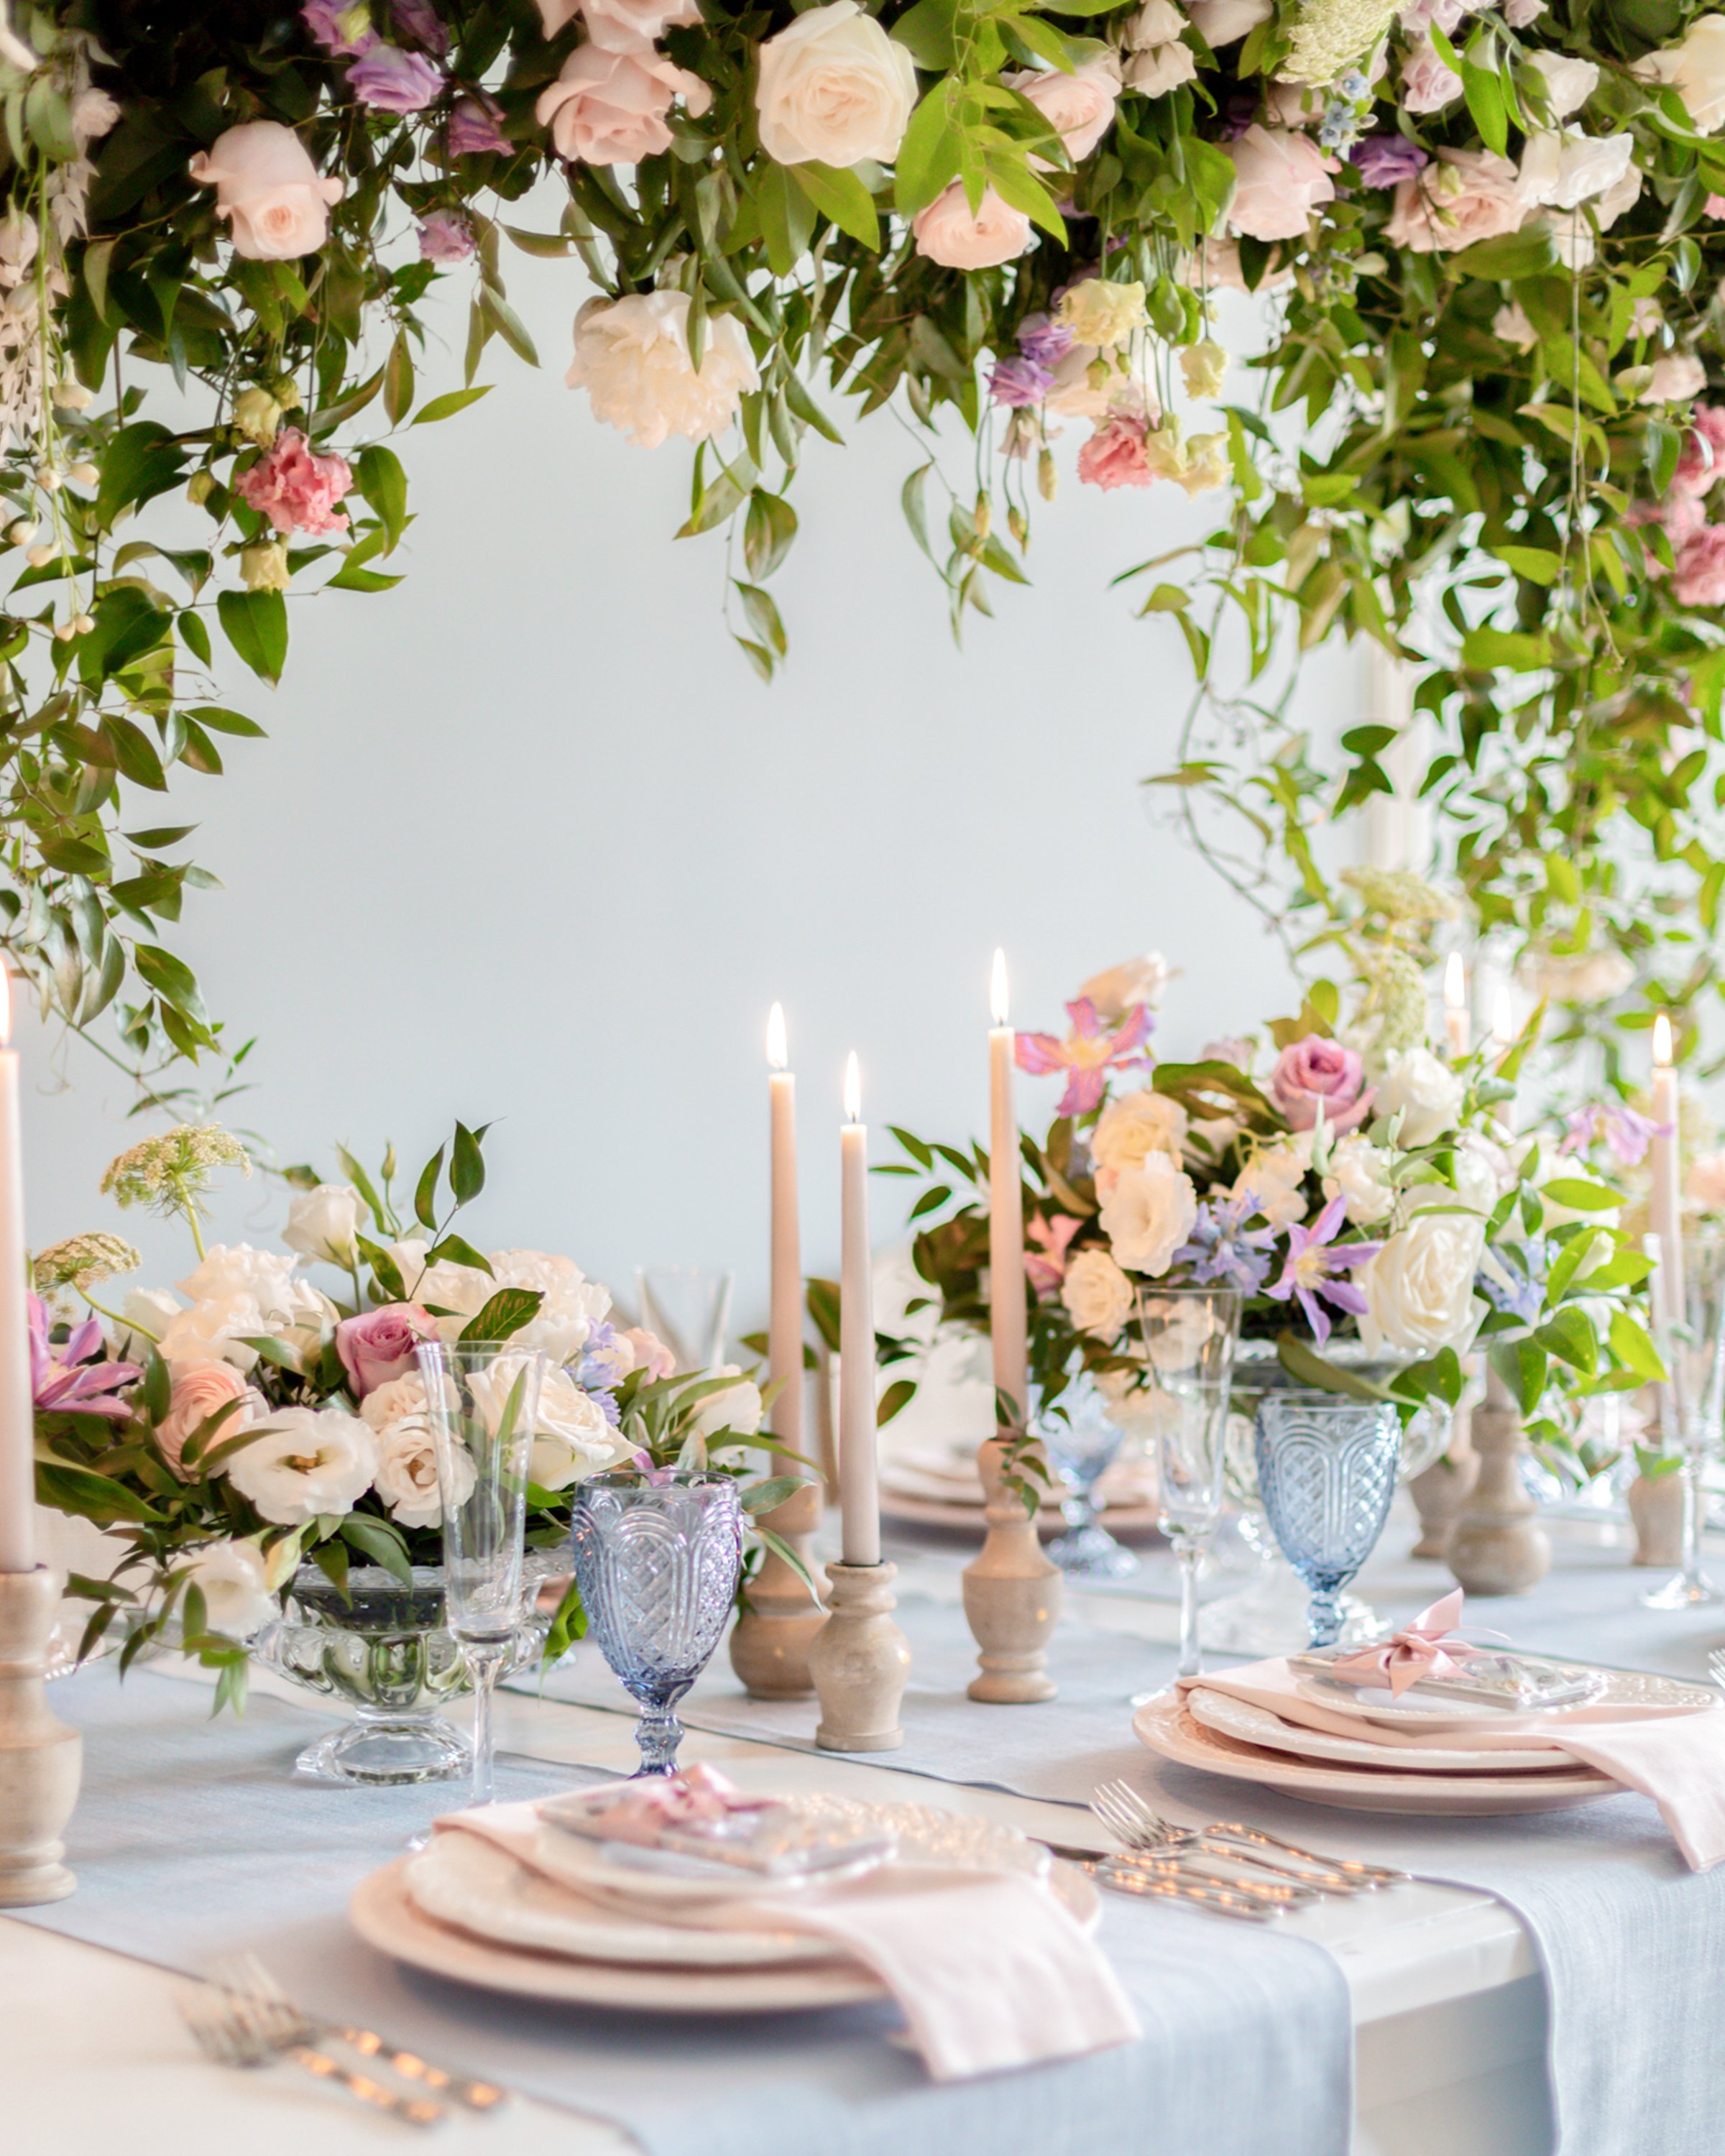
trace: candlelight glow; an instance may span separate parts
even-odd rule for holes
[[[861,1105],[860,1068],[856,1054],[853,1051],[848,1057],[845,1067],[844,1084],[844,1103],[847,1120],[854,1123],[860,1121]]]
[[[993,955],[990,993],[992,1018],[995,1026],[1004,1027],[1009,1022],[1009,1000],[1007,973],[1004,949],[997,948]]]
[[[12,1023],[12,998],[9,967],[0,962],[0,1049],[8,1045]]]
[[[771,1068],[776,1070],[784,1070],[788,1066],[788,1051],[785,1021],[782,1005],[776,1001],[771,1009],[768,1023],[766,1040],[767,1059]]]
[[[1656,1067],[1670,1068],[1674,1060],[1672,1029],[1668,1016],[1662,1013],[1656,1016],[1651,1032],[1652,1059]]]
[[[1506,985],[1498,988],[1494,1002],[1491,1024],[1493,1035],[1500,1045],[1507,1048],[1514,1038],[1516,1029],[1510,991]]]
[[[1467,999],[1466,976],[1464,964],[1460,952],[1452,952],[1447,958],[1444,973],[1443,991],[1445,1005],[1450,1010],[1458,1011],[1466,1009]]]

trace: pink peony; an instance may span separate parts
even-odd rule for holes
[[[1235,141],[1224,146],[1235,167],[1235,192],[1228,215],[1231,230],[1262,241],[1304,237],[1314,208],[1334,198],[1335,190],[1329,172],[1332,164],[1307,135],[1254,124]]]
[[[1147,486],[1152,478],[1146,452],[1147,423],[1144,418],[1127,413],[1115,413],[1096,428],[1078,453],[1077,469],[1080,480],[1107,490],[1122,485]]]
[[[418,225],[418,234],[421,259],[439,264],[458,263],[470,259],[475,252],[475,242],[470,228],[463,216],[453,211],[439,210],[429,213]]]
[[[534,109],[540,123],[550,129],[557,153],[566,160],[593,165],[633,164],[669,148],[672,137],[666,119],[674,97],[680,94],[689,111],[698,116],[710,106],[712,94],[706,84],[650,47],[631,52],[613,52],[590,43],[579,45],[564,63],[557,80],[542,91]]]
[[[282,534],[298,530],[315,536],[348,530],[349,519],[335,507],[353,485],[352,470],[341,456],[314,453],[303,430],[284,428],[270,450],[237,481],[237,490],[244,500]]]
[[[962,182],[955,181],[915,217],[911,228],[918,254],[939,264],[966,272],[999,265],[1020,256],[1032,243],[1032,228],[1026,214],[1011,206],[991,187],[985,189],[977,212],[972,213]]]
[[[1518,169],[1512,161],[1490,151],[1440,149],[1436,162],[1397,187],[1393,213],[1384,231],[1389,244],[1418,253],[1458,250],[1476,242],[1519,229],[1527,210]]]
[[[429,1312],[414,1302],[385,1304],[364,1315],[342,1320],[336,1327],[336,1347],[356,1397],[362,1399],[383,1384],[416,1372],[415,1351],[420,1342],[437,1337],[436,1324]]]
[[[1292,1130],[1308,1130],[1315,1127],[1321,1103],[1327,1128],[1334,1135],[1348,1132],[1365,1120],[1374,1095],[1370,1089],[1363,1092],[1363,1064],[1359,1054],[1334,1040],[1313,1034],[1282,1050],[1270,1081],[1272,1093]]]
[[[175,1474],[189,1481],[197,1470],[185,1470],[181,1462],[185,1443],[207,1419],[234,1401],[244,1404],[227,1415],[212,1442],[219,1444],[250,1426],[259,1404],[239,1370],[228,1362],[172,1359],[167,1365],[172,1387],[169,1413],[155,1431],[158,1446]]]
[[[1679,604],[1709,607],[1725,605],[1725,525],[1704,524],[1683,538],[1676,548],[1671,588]]]

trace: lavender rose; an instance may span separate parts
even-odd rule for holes
[[[370,47],[348,71],[347,83],[359,101],[374,110],[402,115],[420,111],[434,101],[444,86],[443,75],[423,54],[381,43]]]
[[[427,1309],[414,1302],[386,1304],[366,1314],[341,1321],[336,1329],[336,1348],[357,1397],[362,1399],[377,1388],[415,1372],[414,1352],[420,1342],[438,1337],[436,1322]]]
[[[1335,1040],[1312,1034],[1283,1050],[1271,1078],[1271,1092],[1293,1130],[1308,1130],[1315,1127],[1321,1104],[1327,1127],[1335,1135],[1353,1129],[1369,1112],[1374,1093],[1363,1091],[1363,1067],[1361,1055]]]
[[[447,131],[447,146],[450,156],[507,154],[511,146],[499,125],[500,111],[487,100],[471,95],[458,100],[450,114]]]

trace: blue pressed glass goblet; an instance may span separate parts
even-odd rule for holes
[[[699,1471],[624,1469],[595,1476],[578,1486],[572,1512],[573,1560],[578,1584],[591,1629],[610,1668],[641,1707],[635,1738],[643,1758],[638,1777],[675,1774],[682,1728],[674,1709],[701,1674],[718,1644],[734,1601],[741,1567],[744,1518],[734,1480]]]
[[[1255,1442],[1259,1489],[1271,1526],[1285,1556],[1309,1590],[1308,1621],[1311,1647],[1332,1645],[1342,1631],[1341,1591],[1353,1579],[1381,1537],[1396,1485],[1403,1432],[1394,1408],[1320,1392],[1292,1391],[1267,1395],[1256,1409]]]

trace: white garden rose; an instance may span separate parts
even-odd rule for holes
[[[530,1462],[531,1479],[542,1488],[558,1491],[579,1480],[619,1465],[629,1457],[634,1446],[606,1419],[598,1402],[578,1386],[565,1370],[548,1371],[542,1386]]]
[[[249,1297],[265,1320],[285,1317],[292,1307],[295,1259],[247,1245],[211,1245],[197,1267],[177,1284],[181,1292],[195,1302],[239,1296]]]
[[[318,1517],[345,1515],[372,1483],[378,1463],[378,1446],[372,1431],[357,1416],[338,1409],[296,1406],[273,1410],[266,1427],[231,1460],[227,1471],[231,1482],[265,1520],[295,1527]]]
[[[687,336],[691,298],[685,291],[663,290],[586,301],[575,318],[574,359],[565,378],[569,387],[587,388],[595,416],[623,433],[639,447],[657,448],[672,434],[698,442],[730,425],[742,395],[759,388],[759,377],[743,329],[735,315],[709,315],[701,369],[691,367]]]
[[[1174,972],[1158,952],[1126,960],[1086,979],[1078,989],[1079,998],[1090,1000],[1103,1023],[1116,1024],[1129,1008],[1142,1004],[1156,1009]]]
[[[756,101],[761,146],[777,163],[789,165],[813,162],[845,168],[868,158],[890,162],[897,154],[917,97],[912,56],[853,0],[832,0],[832,4],[810,9],[759,48]]]
[[[1430,1143],[1455,1127],[1466,1092],[1465,1078],[1422,1046],[1389,1055],[1375,1105],[1378,1116],[1386,1118],[1401,1113],[1397,1141],[1404,1151]]]
[[[423,1378],[411,1374],[387,1382],[367,1395],[360,1414],[377,1440],[380,1457],[374,1482],[377,1493],[401,1526],[434,1527],[441,1525],[444,1496]],[[476,1478],[474,1466],[464,1450],[454,1455],[453,1502],[459,1506],[470,1495]]]
[[[712,1378],[731,1377],[738,1382],[704,1400],[690,1428],[706,1439],[713,1436],[725,1428],[748,1436],[758,1432],[764,1411],[759,1388],[742,1376],[740,1366],[727,1363],[710,1373]]]
[[[1136,1291],[1132,1283],[1107,1252],[1092,1247],[1081,1251],[1069,1261],[1060,1290],[1060,1300],[1076,1327],[1100,1339],[1111,1341],[1117,1337],[1131,1314]]]
[[[187,1587],[195,1585],[203,1594],[208,1629],[236,1640],[248,1640],[278,1613],[278,1605],[270,1590],[264,1560],[255,1545],[247,1541],[223,1540],[176,1557],[174,1570],[184,1573]]]
[[[1389,1178],[1393,1157],[1387,1149],[1378,1147],[1357,1132],[1343,1136],[1332,1148],[1322,1186],[1327,1199],[1343,1195],[1348,1222],[1359,1226],[1373,1226],[1388,1219],[1394,1209],[1396,1195]]]
[[[1544,78],[1552,116],[1558,121],[1566,120],[1582,107],[1597,88],[1601,72],[1595,64],[1552,50],[1536,50],[1525,53],[1526,61]]]
[[[1249,1161],[1236,1178],[1230,1194],[1235,1199],[1250,1192],[1259,1212],[1272,1225],[1280,1229],[1305,1219],[1307,1207],[1301,1185],[1312,1162],[1313,1132],[1294,1132],[1284,1143],[1261,1150]]]
[[[1630,71],[1644,81],[1673,86],[1697,130],[1704,135],[1716,132],[1725,121],[1725,15],[1710,13],[1693,20],[1681,42],[1635,62]]]
[[[1177,1161],[1181,1158],[1188,1132],[1189,1118],[1183,1108],[1167,1096],[1146,1089],[1111,1100],[1104,1109],[1089,1141],[1091,1159],[1098,1168],[1111,1172],[1139,1166],[1151,1152],[1163,1152]]]
[[[290,1203],[288,1224],[281,1239],[289,1249],[311,1260],[326,1262],[347,1270],[357,1262],[357,1239],[362,1219],[361,1199],[352,1186],[321,1185],[297,1195]]]
[[[1476,1307],[1473,1287],[1485,1247],[1484,1222],[1469,1214],[1422,1212],[1384,1244],[1377,1256],[1353,1276],[1366,1294],[1369,1311],[1361,1320],[1361,1333],[1371,1352],[1385,1343],[1399,1351],[1425,1356],[1449,1346],[1461,1353],[1471,1342],[1481,1313]]]
[[[382,1445],[402,1426],[411,1425],[429,1431],[426,1388],[422,1376],[415,1372],[387,1381],[373,1389],[361,1404],[358,1414]]]
[[[1166,1270],[1177,1249],[1189,1238],[1196,1219],[1197,1201],[1194,1185],[1176,1163],[1160,1152],[1148,1154],[1138,1167],[1121,1172],[1101,1207],[1101,1225],[1108,1235],[1116,1262],[1127,1270],[1156,1277]]]

